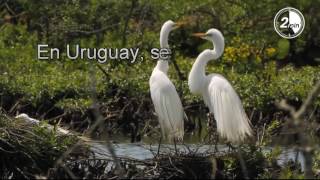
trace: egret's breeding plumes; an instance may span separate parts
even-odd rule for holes
[[[194,36],[202,38],[210,41],[213,43],[214,49],[206,49],[197,57],[196,61],[193,65],[188,79],[188,83],[190,91],[195,94],[202,95],[205,103],[209,108],[210,112],[214,114],[214,117],[217,123],[217,130],[221,136],[227,138],[228,141],[235,142],[241,142],[243,139],[252,134],[252,129],[251,129],[249,120],[243,108],[241,101],[239,97],[229,82],[222,76],[218,74],[205,75],[205,66],[210,60],[217,59],[223,54],[224,48],[224,38],[222,34],[219,30],[215,29],[211,29],[204,33],[195,33]]]
[[[168,60],[159,59],[156,66],[153,71],[149,81],[151,96],[159,122],[162,132],[162,136],[172,142],[176,140],[183,140],[184,130],[184,114],[183,107],[175,87],[168,77],[167,74],[168,68],[169,70]],[[181,25],[180,23],[175,23],[170,20],[164,23],[161,29],[160,36],[160,48],[169,48],[168,41],[168,37],[171,31]]]

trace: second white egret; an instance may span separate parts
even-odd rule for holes
[[[230,83],[221,75],[215,73],[208,75],[205,74],[205,69],[206,65],[210,60],[217,59],[223,54],[224,48],[224,38],[221,32],[216,29],[211,29],[204,33],[196,33],[193,35],[210,41],[213,43],[214,49],[206,49],[197,57],[196,61],[193,65],[188,79],[188,83],[190,91],[195,94],[202,95],[205,103],[209,108],[211,114],[212,112],[217,123],[217,130],[221,136],[232,142],[242,142],[246,137],[251,135],[252,131],[249,120],[244,110],[240,99]]]

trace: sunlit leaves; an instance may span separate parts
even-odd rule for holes
[[[290,42],[286,39],[280,39],[277,44],[278,53],[277,55],[277,59],[283,59],[288,55],[290,48]]]

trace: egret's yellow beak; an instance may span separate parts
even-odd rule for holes
[[[207,35],[206,33],[193,33],[192,36],[197,37],[204,39]]]
[[[180,22],[176,22],[174,25],[174,28],[172,29],[175,29],[179,28],[187,23],[183,22],[184,21],[178,21]]]

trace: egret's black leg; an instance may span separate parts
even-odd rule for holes
[[[232,144],[229,142],[226,143],[226,144],[229,148],[229,152],[236,149],[233,145],[232,147]]]
[[[159,156],[161,143],[162,141],[162,134],[160,137],[158,148],[157,156]]]
[[[174,138],[174,143],[175,151],[176,155],[178,153],[176,143],[176,138]]]
[[[209,142],[212,142],[213,143],[215,147],[215,150],[217,153],[218,149],[219,135],[217,131],[217,127],[215,119],[213,113],[209,112],[207,115],[208,121],[208,125],[206,126],[208,126]]]
[[[216,121],[215,121],[213,113],[209,112],[207,115],[208,121],[208,125],[207,123],[209,136],[209,141],[215,144],[216,145],[216,149],[217,151],[217,146],[219,139],[219,137],[216,126]]]

